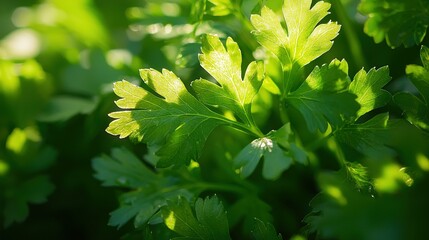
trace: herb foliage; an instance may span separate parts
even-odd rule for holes
[[[18,29],[9,36],[0,28],[0,109],[0,207],[6,240],[24,233],[19,226],[40,234],[53,224],[39,215],[50,216],[62,209],[67,223],[79,220],[64,237],[84,225],[92,226],[90,232],[76,238],[116,239],[120,234],[125,239],[385,239],[426,239],[427,190],[429,163],[428,139],[429,121],[429,52],[426,32],[428,25],[428,2],[424,0],[403,1],[345,0],[319,1],[305,0],[243,1],[239,0],[155,1],[117,3],[118,9],[90,0],[76,2],[48,1],[23,8],[16,7],[13,20]],[[41,42],[38,51],[24,55],[13,51],[13,34],[31,35]],[[398,51],[407,55],[395,60],[399,70],[384,61],[379,55],[387,52],[393,56]],[[60,239],[62,229],[53,227],[45,239]],[[68,208],[64,208],[66,198],[75,200]],[[46,22],[47,11],[51,14],[53,22]],[[15,16],[33,16],[23,20]],[[71,19],[66,13],[80,17]]]

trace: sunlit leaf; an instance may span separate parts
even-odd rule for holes
[[[263,66],[262,62],[251,62],[246,71],[244,77],[242,77],[241,65],[242,61],[241,52],[236,42],[229,37],[226,42],[226,48],[224,47],[218,37],[211,35],[205,35],[202,40],[202,54],[199,55],[201,66],[209,73],[213,76],[220,86],[209,81],[200,79],[193,82],[192,86],[197,93],[199,98],[203,103],[216,106],[220,105],[229,109],[236,113],[243,122],[251,126],[253,122],[251,115],[251,104],[254,97],[262,84],[263,76]]]
[[[340,27],[337,23],[331,22],[324,24],[318,24],[328,13],[330,6],[328,2],[319,1],[311,7],[312,0],[293,0],[289,1],[284,1],[283,8],[283,17],[286,27],[283,27],[281,22],[277,14],[267,7],[263,7],[260,15],[252,15],[251,21],[255,29],[253,33],[260,44],[269,51],[276,55],[283,67],[283,71],[294,71],[299,68],[308,64],[329,50],[333,43],[332,41],[338,34]],[[285,93],[295,89],[300,82],[300,78],[291,77],[287,79],[284,79],[285,83],[282,87]]]
[[[323,132],[327,131],[328,123],[336,127],[341,125],[344,119],[350,118],[354,116],[359,107],[355,100],[356,96],[347,91],[350,81],[348,74],[348,66],[346,61],[333,60],[329,65],[325,64],[320,67],[316,66],[307,78],[298,89],[290,94],[286,99],[286,103],[289,104],[302,114],[306,122],[308,129],[313,132],[318,131]]]
[[[374,109],[381,107],[385,105],[390,101],[391,97],[390,93],[382,89],[390,80],[389,71],[388,67],[383,67],[378,69],[373,68],[367,73],[363,69],[358,72],[355,76],[349,87],[350,91],[358,96],[356,100],[359,104],[360,108],[358,111],[357,118],[368,112]]]
[[[165,224],[172,230],[185,237],[179,239],[187,239],[212,240],[223,239],[227,240],[230,239],[229,232],[228,221],[222,204],[215,195],[214,197],[203,199],[199,198],[195,204],[195,216],[187,200],[182,198],[175,201],[169,201],[167,206],[162,211]]]
[[[203,52],[200,56],[201,65],[222,85],[222,87],[203,79],[195,81],[192,85],[200,99],[195,98],[187,89],[182,81],[173,73],[165,69],[160,72],[153,69],[140,69],[140,74],[145,83],[145,88],[138,87],[126,81],[115,82],[114,92],[122,98],[115,103],[125,111],[114,112],[109,115],[115,119],[106,130],[113,135],[118,135],[122,138],[129,136],[150,144],[162,144],[156,154],[160,157],[157,163],[158,167],[178,166],[189,163],[190,160],[198,160],[206,140],[214,128],[220,125],[228,125],[255,134],[260,134],[251,116],[251,101],[261,85],[262,77],[261,67],[254,62],[249,65],[248,72],[242,81],[241,76],[241,55],[237,44],[231,39],[227,40],[227,49],[225,49],[217,37],[208,35],[203,38]],[[214,112],[204,104],[212,105],[217,104],[229,107],[244,123],[236,122]],[[225,75],[225,70],[230,72]]]

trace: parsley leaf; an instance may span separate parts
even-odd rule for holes
[[[209,2],[213,5],[208,9],[208,13],[213,16],[225,16],[231,14],[233,11],[234,13],[234,8],[233,3],[229,0],[206,0]]]
[[[263,176],[267,179],[273,179],[278,178],[283,171],[287,169],[291,165],[292,161],[291,157],[287,156],[283,151],[278,145],[278,144],[271,139],[267,137],[262,137],[254,140],[249,144],[238,154],[234,160],[235,167],[240,173],[243,178],[248,177],[255,169],[258,164],[261,157],[264,156]]]
[[[29,203],[38,204],[43,203],[47,201],[47,196],[51,194],[54,191],[55,187],[48,178],[47,176],[43,175],[39,175],[17,186],[14,189],[10,190],[8,196],[6,196],[4,208],[4,226],[6,227],[10,226],[14,222],[20,222],[24,221],[27,217],[29,213]]]
[[[387,66],[378,69],[372,68],[367,74],[364,69],[360,70],[355,76],[349,87],[350,92],[358,96],[356,100],[359,104],[360,108],[357,113],[357,118],[370,111],[376,108],[381,107],[385,105],[390,101],[391,97],[390,93],[385,90],[380,89],[390,81],[389,70]]]
[[[387,66],[377,69],[373,68],[367,73],[363,68],[358,72],[349,86],[349,91],[357,96],[356,100],[360,107],[355,118],[345,122],[345,124],[334,131],[334,135],[339,142],[345,143],[363,154],[370,155],[390,152],[389,149],[384,146],[384,144],[386,137],[387,123],[389,118],[389,114],[385,113],[377,115],[363,123],[358,123],[357,121],[359,117],[375,109],[386,105],[391,100],[391,94],[381,88],[390,81],[389,70]]]
[[[281,235],[277,233],[273,225],[269,223],[264,223],[264,222],[260,220],[255,218],[255,224],[254,229],[252,232],[252,234],[256,240],[281,240],[283,239]]]
[[[272,222],[273,218],[271,212],[272,209],[270,205],[262,200],[256,195],[251,194],[247,194],[240,198],[228,208],[228,219],[231,227],[232,226],[242,225],[244,232],[251,232],[254,228],[255,222],[255,218],[256,218],[264,222]]]
[[[292,77],[295,73],[294,71],[304,66],[319,57],[330,49],[333,43],[332,41],[338,34],[340,27],[337,23],[331,22],[324,24],[318,24],[327,14],[331,4],[321,1],[317,2],[311,9],[312,0],[292,0],[288,1],[284,1],[283,10],[283,18],[287,28],[283,27],[276,13],[267,7],[263,7],[260,15],[251,15],[251,21],[255,29],[253,33],[260,44],[269,51],[276,55],[280,61],[285,72],[289,72],[290,76],[285,80],[282,89],[284,93],[288,93],[290,90],[294,90],[299,84],[299,78]]]
[[[181,235],[185,238],[176,238],[179,239],[211,240],[224,239],[226,240],[230,239],[229,232],[228,222],[226,214],[221,203],[215,195],[214,197],[203,199],[199,198],[195,204],[195,216],[187,200],[182,198],[174,201],[170,200],[167,205],[162,210],[162,216],[167,227]]]
[[[402,92],[395,94],[394,99],[395,103],[403,110],[406,115],[407,120],[412,124],[419,128],[429,131],[429,112],[428,105],[416,96],[409,93]]]
[[[123,98],[115,102],[121,108],[130,110],[110,113],[110,117],[116,118],[105,131],[113,135],[118,135],[122,138],[129,136],[142,140],[151,144],[164,143],[163,147],[157,152],[160,157],[157,167],[167,167],[175,164],[180,165],[188,163],[192,159],[197,159],[203,146],[205,141],[212,130],[222,122],[222,117],[211,111],[191,95],[186,89],[184,85],[175,74],[167,70],[163,70],[162,73],[152,69],[145,69],[140,71],[141,76],[160,94],[162,94],[163,98],[159,97],[152,93],[144,89],[134,85],[126,81],[116,82],[114,85],[114,93]],[[195,144],[184,144],[191,142]]]
[[[111,156],[105,155],[93,159],[92,163],[93,167],[96,172],[95,176],[98,180],[102,181],[104,186],[116,186],[134,190],[120,195],[120,207],[111,213],[109,225],[121,227],[135,216],[134,226],[138,227],[155,218],[161,207],[167,204],[167,199],[174,199],[180,196],[185,197],[189,199],[193,197],[193,194],[181,185],[180,179],[173,179],[165,177],[161,173],[157,174],[150,170],[138,159],[130,152],[124,148],[112,150]]]
[[[251,63],[243,82],[239,76],[241,60],[240,49],[230,38],[227,42],[228,54],[222,46],[219,39],[214,36],[205,36],[203,43],[203,53],[200,57],[201,65],[209,71],[223,87],[219,87],[205,80],[199,80],[192,84],[202,101],[200,101],[189,93],[182,81],[173,72],[163,69],[161,73],[153,69],[140,69],[140,74],[146,83],[143,88],[134,85],[126,81],[122,81],[114,83],[114,91],[121,99],[115,103],[125,111],[112,112],[109,116],[116,119],[111,122],[106,131],[113,135],[119,135],[121,139],[128,136],[153,145],[162,145],[156,153],[159,158],[156,167],[168,167],[173,165],[177,166],[188,164],[191,159],[198,160],[206,140],[214,128],[220,125],[229,125],[253,135],[262,135],[250,116],[251,101],[261,85],[263,71],[260,64]],[[236,122],[210,110],[204,103],[210,105],[215,104],[229,106],[245,123]],[[233,77],[224,75],[223,71],[227,64],[231,64],[230,73],[235,73]]]
[[[264,70],[262,62],[251,62],[248,67],[244,76],[244,80],[242,80],[241,73],[242,56],[238,44],[229,37],[226,41],[226,50],[217,36],[211,35],[204,35],[202,41],[202,54],[198,55],[201,65],[208,73],[212,75],[221,86],[209,81],[201,79],[192,82],[192,86],[201,101],[206,104],[215,106],[220,105],[236,113],[241,120],[249,126],[255,125],[254,124],[251,114],[251,104],[254,97],[257,93],[262,84]]]
[[[393,48],[399,47],[401,45],[408,47],[419,44],[423,41],[427,28],[429,25],[429,1],[425,0],[409,0],[405,1],[401,0],[362,0],[359,6],[359,11],[368,17],[365,23],[364,30],[366,34],[373,37],[375,42],[379,43],[385,39],[388,45]]]
[[[335,138],[339,141],[348,145],[360,152],[367,155],[385,153],[389,151],[384,145],[385,140],[387,136],[386,132],[387,128],[387,123],[389,119],[389,113],[383,113],[378,115],[363,123],[351,123],[347,124],[334,132]]]
[[[103,155],[92,160],[92,167],[96,170],[95,178],[103,182],[102,186],[115,187],[137,188],[142,187],[155,183],[161,179],[152,171],[147,168],[138,158],[125,148],[116,148],[111,150],[111,156]]]
[[[352,181],[359,190],[367,190],[372,189],[372,183],[368,173],[368,169],[361,164],[356,162],[345,162],[344,167],[345,172],[349,174],[346,175],[350,177]]]
[[[428,105],[429,97],[429,48],[425,46],[422,46],[420,53],[421,60],[424,66],[412,65],[407,65],[406,70],[407,75],[418,90],[420,94],[421,98],[418,97],[409,93],[402,92],[394,95],[394,101],[405,113],[408,121],[414,125],[424,130],[429,131],[429,103]]]
[[[98,100],[90,100],[78,97],[68,96],[57,96],[49,101],[37,118],[38,121],[47,122],[51,122],[58,121],[58,122],[67,120],[74,116],[78,114],[88,114],[94,111],[98,103]]]
[[[293,161],[299,162],[305,164],[307,159],[306,153],[294,143],[293,135],[290,126],[290,122],[278,130],[274,130],[268,133],[266,137],[259,138],[254,140],[239,152],[239,153],[234,159],[234,166],[243,178],[245,178],[251,175],[257,166],[261,158],[264,157],[264,162],[262,170],[262,174],[264,178],[273,180],[279,177],[283,172],[289,168]]]
[[[350,80],[348,76],[348,66],[345,60],[340,61],[335,59],[329,65],[325,64],[320,67],[316,66],[307,78],[298,89],[290,94],[286,99],[286,103],[295,108],[304,118],[310,131],[314,132],[318,130],[322,132],[326,131],[329,123],[334,126],[339,126],[343,123],[343,119],[353,116],[360,107],[355,100],[356,96],[348,91]]]

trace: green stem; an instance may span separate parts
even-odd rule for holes
[[[280,101],[279,110],[280,108],[280,117],[283,124],[290,122],[290,120],[287,113],[286,104],[286,100],[291,92],[301,81],[298,80],[302,78],[302,76],[300,72],[301,71],[301,67],[297,64],[294,62],[289,65],[283,65],[281,62],[282,66],[283,74],[282,85]]]
[[[300,73],[301,69],[301,66],[295,62],[293,62],[289,64],[291,65],[286,65],[286,66],[282,64],[283,72],[283,84],[282,95],[282,99],[286,99],[290,92],[294,90],[301,81],[302,74]]]
[[[358,67],[365,67],[366,63],[365,59],[363,55],[362,47],[360,43],[359,39],[355,31],[354,30],[353,24],[348,16],[346,11],[341,1],[342,0],[332,0],[334,11],[336,12],[339,19],[339,20],[344,27],[344,29],[349,47],[355,63]]]
[[[244,27],[244,31],[243,32],[240,36],[243,40],[243,42],[247,43],[250,50],[253,50],[260,46],[259,45],[251,35],[250,32],[255,29],[254,28],[250,21],[244,14],[241,9],[241,7],[238,3],[234,2],[234,7],[233,14],[241,23]]]
[[[257,134],[260,138],[261,137],[265,136],[259,128],[256,123],[252,115],[250,108],[246,111],[246,117],[249,125],[252,130],[252,132]],[[248,115],[247,113],[248,111],[249,113]]]
[[[216,119],[218,121],[222,122],[226,125],[253,136],[258,137],[263,137],[265,136],[254,123],[252,124],[253,123],[246,124],[229,119],[218,113],[211,110],[208,111],[212,114],[205,115],[197,114],[189,114],[189,116],[202,116],[208,118]]]
[[[225,122],[229,124],[228,125],[238,130],[243,132],[254,136],[258,138],[264,137],[265,136],[256,125],[252,124],[253,125],[249,126],[242,124],[242,123],[227,119],[221,119]]]
[[[290,122],[289,116],[288,116],[286,108],[286,104],[285,99],[280,99],[279,108],[279,112],[281,121],[283,124],[283,125]]]
[[[340,166],[341,167],[345,167],[345,166],[347,162],[344,154],[341,148],[338,144],[337,141],[333,140],[334,144],[335,144],[335,148],[334,152],[337,157],[337,160]]]

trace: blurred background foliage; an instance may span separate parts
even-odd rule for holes
[[[136,231],[130,223],[118,230],[107,225],[110,212],[117,207],[117,196],[122,192],[100,187],[93,175],[91,159],[118,146],[124,146],[140,158],[147,153],[145,146],[112,137],[104,131],[110,120],[106,114],[115,110],[112,83],[121,79],[139,83],[138,72],[140,68],[168,69],[174,71],[187,83],[199,77],[208,76],[198,64],[197,56],[200,50],[200,35],[207,33],[214,33],[225,39],[229,35],[239,44],[243,55],[243,65],[265,56],[250,32],[252,28],[248,20],[252,13],[258,13],[263,3],[280,13],[282,4],[280,0],[219,1],[189,0],[129,0],[114,2],[95,0],[63,1],[59,0],[21,1],[3,0],[0,9],[0,209],[0,239],[25,239],[29,236],[44,239],[116,239]],[[382,156],[366,156],[351,149],[345,153],[348,158],[366,165],[355,164],[348,167],[364,179],[374,179],[373,184],[364,184],[358,189],[346,179],[351,179],[335,160],[335,142],[315,150],[309,167],[294,166],[275,181],[268,181],[256,176],[251,177],[252,184],[261,189],[259,195],[263,199],[248,197],[235,202],[226,195],[223,200],[230,215],[230,225],[237,229],[249,230],[247,220],[255,216],[265,221],[271,221],[286,240],[297,234],[303,234],[304,218],[322,238],[363,239],[404,239],[411,236],[421,237],[428,222],[424,214],[429,212],[424,202],[428,200],[429,136],[403,120],[402,111],[392,103],[382,109],[391,113],[390,129],[385,144],[396,151]],[[313,64],[329,63],[334,58],[347,59],[352,76],[361,68],[389,66],[393,80],[386,88],[391,92],[407,91],[417,93],[405,74],[405,66],[409,64],[421,65],[418,44],[408,48],[400,46],[393,50],[384,42],[377,44],[364,31],[365,16],[358,12],[358,0],[332,0],[331,18],[343,26],[332,49]],[[223,159],[236,155],[250,140],[236,133],[223,134],[224,129],[209,138],[205,155],[202,159],[202,178],[214,180],[220,178],[213,169],[222,169]],[[269,92],[277,91],[268,85],[263,88],[252,109],[258,123],[265,132],[281,126],[276,101]],[[266,68],[272,79],[279,73],[275,63]],[[151,231],[162,235],[166,233],[165,226]],[[241,232],[235,229],[232,233],[238,240]],[[369,198],[360,192],[369,192]],[[426,37],[422,43],[429,45]],[[320,190],[326,194],[317,195]]]

